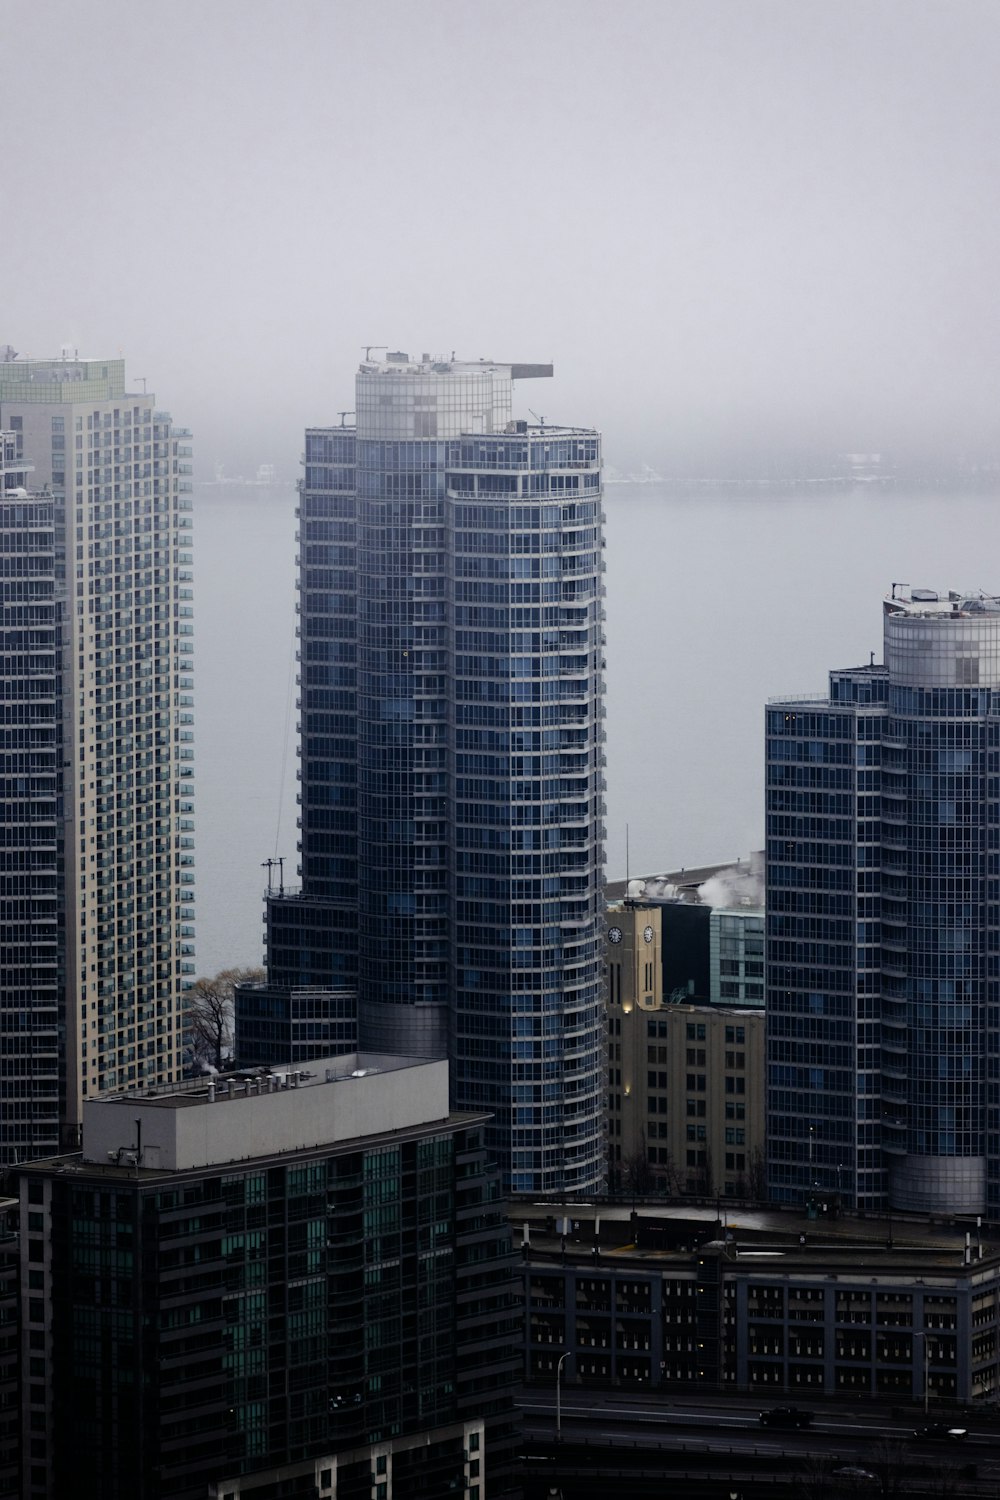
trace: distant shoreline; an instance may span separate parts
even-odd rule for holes
[[[847,477],[774,479],[702,479],[691,477],[664,478],[655,482],[620,480],[605,481],[605,495],[615,492],[642,493],[667,490],[676,493],[728,496],[739,494],[756,495],[813,493],[818,495],[935,493],[947,495],[980,494],[1000,494],[1000,472],[987,475],[965,475],[952,477],[903,475],[874,479],[860,479]]]

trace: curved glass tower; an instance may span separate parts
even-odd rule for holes
[[[996,792],[993,788],[993,819],[988,819],[988,743],[1000,697],[1000,600],[951,596],[939,601],[920,589],[907,601],[887,601],[885,623],[885,658],[888,671],[888,718],[882,765],[883,1137],[893,1206],[921,1211],[979,1212],[986,1205],[986,1075],[987,867],[990,824],[995,831]]]
[[[510,1190],[529,1193],[584,1192],[598,1188],[604,1176],[602,973],[603,819],[603,596],[601,454],[598,433],[511,421],[512,382],[551,374],[551,367],[389,356],[361,364],[356,385],[356,428],[329,431],[356,466],[350,518],[341,500],[344,530],[337,566],[350,566],[354,615],[330,611],[328,535],[303,531],[301,616],[307,666],[302,763],[303,896],[272,903],[270,947],[299,982],[320,983],[326,969],[357,984],[359,1045],[364,1051],[450,1057],[453,1106],[492,1111],[491,1142]],[[318,734],[311,693],[329,691],[333,672],[355,704],[348,736]],[[303,525],[322,512],[328,465],[307,460],[320,449],[322,433],[308,433]],[[312,963],[295,964],[296,911]],[[351,894],[328,878],[334,868],[357,873]],[[343,795],[335,811],[325,799],[338,786]]]
[[[767,902],[768,1152],[772,1196],[786,1202],[838,1195],[858,1208],[977,1214],[1000,1204],[1000,958],[1000,598],[896,587],[884,605],[885,665],[832,673],[827,701],[785,700],[768,708],[768,898]]]

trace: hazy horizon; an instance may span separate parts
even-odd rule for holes
[[[998,168],[1000,9],[990,0],[849,0],[804,6],[799,0],[504,0],[500,3],[286,0],[178,0],[165,12],[116,0],[0,0],[9,82],[1,107],[7,211],[1,339],[28,356],[124,353],[133,388],[142,380],[195,436],[199,478],[265,461],[294,478],[304,425],[329,422],[353,403],[353,373],[367,343],[512,360],[554,360],[557,377],[518,393],[548,419],[602,427],[609,459],[624,468],[646,461],[666,472],[752,472],[781,454],[805,462],[846,451],[883,451],[911,462],[950,463],[1000,455],[998,308],[992,293],[1000,243]]]

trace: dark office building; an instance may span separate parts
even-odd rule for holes
[[[827,699],[772,702],[767,711],[767,1132],[770,1194],[784,1204],[834,1195],[861,1208],[978,1214],[1000,1208],[1000,967],[996,956],[1000,919],[1000,599],[895,586],[884,604],[885,664],[831,672]]]
[[[896,1223],[897,1243],[892,1246],[892,1222],[842,1215],[821,1223],[786,1211],[727,1215],[727,1208],[675,1206],[637,1210],[573,1204],[572,1217],[542,1216],[537,1205],[514,1204],[515,1231],[522,1235],[526,1380],[552,1390],[563,1354],[562,1388],[611,1386],[690,1397],[695,1388],[809,1399],[837,1396],[940,1403],[979,1403],[992,1412],[1000,1378],[1000,1256],[997,1245],[976,1234],[968,1247],[962,1226],[931,1225],[916,1219]]]
[[[483,1116],[448,1114],[447,1064],[355,1055],[264,1078],[218,1079],[155,1095],[125,1095],[85,1104],[83,1154],[33,1163],[21,1172],[21,1281],[30,1374],[23,1411],[27,1497],[84,1494],[115,1500],[201,1500],[208,1492],[369,1499],[383,1482],[414,1500],[455,1492],[472,1500],[514,1493],[512,1383],[517,1377],[520,1328],[511,1243],[495,1172],[487,1168]]]
[[[20,1415],[20,1356],[18,1283],[19,1279],[19,1237],[17,1227],[17,1200],[0,1198],[0,1497],[20,1495],[21,1426]]]
[[[242,1066],[262,1065],[273,1068],[302,1065],[319,1056],[343,1055],[357,1050],[357,1003],[355,989],[328,990],[318,987],[285,987],[268,983],[238,985],[234,1001],[239,1052],[236,1060]]]

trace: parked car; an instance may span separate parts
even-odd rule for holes
[[[942,1422],[927,1423],[914,1431],[915,1438],[931,1441],[961,1441],[967,1437],[967,1429],[959,1427],[952,1427]]]
[[[811,1425],[813,1418],[813,1412],[793,1407],[776,1407],[759,1413],[759,1421],[761,1425],[788,1429],[793,1428],[805,1428]]]

